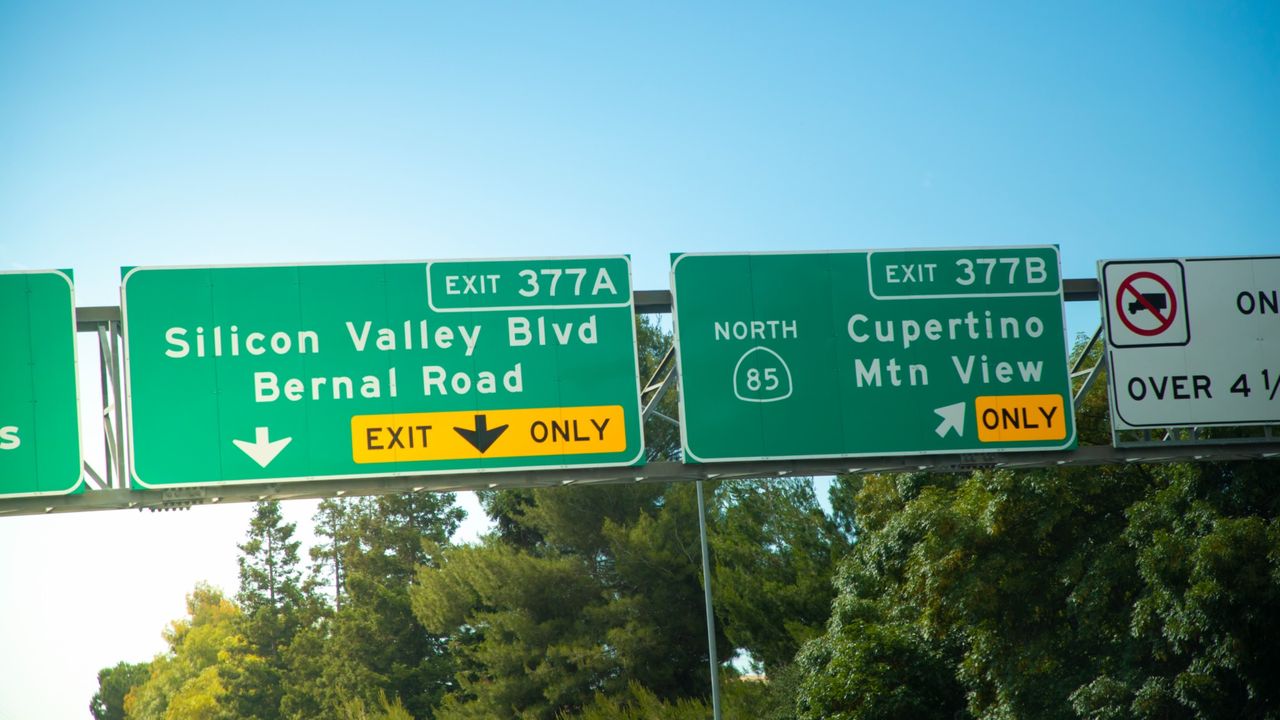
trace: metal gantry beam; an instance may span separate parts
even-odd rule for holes
[[[812,460],[761,461],[696,464],[656,462],[630,467],[386,476],[312,481],[255,483],[139,491],[128,487],[128,444],[121,359],[121,315],[119,306],[79,307],[76,312],[77,331],[96,334],[99,346],[104,444],[107,466],[101,474],[85,463],[91,489],[77,495],[0,499],[0,516],[122,509],[170,510],[223,503],[252,502],[264,499],[305,499],[427,491],[449,492],[514,487],[548,487],[578,484],[690,481],[765,477],[805,477],[854,473],[959,472],[988,468],[1074,467],[1132,463],[1161,463],[1203,460],[1222,461],[1280,457],[1280,444],[1269,427],[1260,430],[1262,436],[1186,444],[1187,438],[1199,435],[1194,429],[1184,429],[1165,438],[1117,446],[1083,446],[1070,451],[883,456]],[[670,348],[642,389],[643,416],[658,415],[674,424],[678,422],[657,412],[657,404],[674,386],[677,377],[674,348]],[[1099,327],[1072,368],[1072,378],[1084,378],[1073,399],[1077,407],[1105,369],[1105,357],[1090,368],[1084,367],[1102,333]],[[635,291],[637,314],[671,313],[672,299],[668,290]],[[1068,302],[1097,300],[1099,283],[1093,278],[1064,280],[1064,296]]]
[[[313,499],[426,491],[449,492],[505,488],[624,483],[743,479],[765,477],[807,477],[857,473],[966,472],[978,469],[1024,469],[1048,467],[1080,467],[1142,463],[1156,464],[1200,460],[1229,461],[1280,457],[1280,444],[1271,440],[1207,446],[1156,444],[1131,447],[1083,446],[1071,451],[858,457],[816,460],[760,461],[702,464],[656,462],[631,467],[393,476],[293,482],[254,483],[145,491],[117,488],[56,497],[13,498],[0,502],[0,516],[120,509],[164,510],[223,503],[252,502],[264,499]]]
[[[120,308],[115,306],[97,306],[76,309],[76,326],[78,332],[94,333],[98,339],[99,377],[101,395],[105,472],[99,474],[86,460],[83,464],[84,473],[90,491],[129,487],[127,467],[124,457],[123,391],[120,354],[121,322]]]

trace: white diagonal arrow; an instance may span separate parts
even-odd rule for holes
[[[945,437],[948,431],[954,429],[959,437],[963,437],[965,412],[965,402],[961,402],[935,409],[935,413],[944,419],[936,428],[936,433],[941,437]]]
[[[269,427],[256,427],[255,432],[255,442],[250,442],[236,439],[232,440],[233,444],[244,452],[253,460],[263,468],[267,467],[287,445],[291,442],[292,438],[290,437],[269,441]]]

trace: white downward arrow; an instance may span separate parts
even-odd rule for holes
[[[948,431],[954,429],[959,437],[963,437],[965,412],[965,402],[961,402],[935,409],[935,413],[944,419],[936,428],[936,433],[941,437],[945,437]]]
[[[233,439],[233,444],[248,455],[252,459],[263,468],[267,467],[286,446],[291,442],[292,438],[288,437],[269,442],[269,427],[256,427],[255,432],[255,441],[251,443],[243,440]]]

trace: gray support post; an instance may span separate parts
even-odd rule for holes
[[[122,335],[121,320],[112,320],[109,325],[112,350],[112,382],[115,410],[115,424],[118,449],[117,454],[118,468],[117,466],[118,488],[128,488],[131,484],[129,474],[127,431],[124,420],[124,380],[120,346]]]
[[[111,344],[109,321],[97,324],[96,333],[98,338],[102,409],[103,434],[105,449],[105,466],[106,488],[122,487],[120,479],[118,458],[119,450],[118,436],[114,428],[115,392],[115,357]]]
[[[709,553],[706,524],[706,517],[703,488],[703,481],[699,479],[696,483],[696,487],[702,560],[702,570],[704,586],[704,597],[707,629],[713,712],[713,720],[722,720],[720,694],[718,654],[715,634]]]

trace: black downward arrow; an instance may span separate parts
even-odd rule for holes
[[[454,430],[482,454],[504,433],[509,425],[502,425],[489,430],[487,424],[487,417],[483,415],[474,415],[475,430],[454,426]]]

